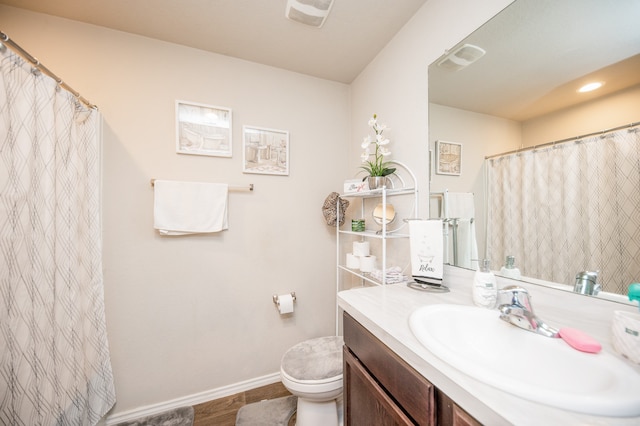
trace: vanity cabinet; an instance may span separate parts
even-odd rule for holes
[[[345,426],[432,425],[464,425],[475,426],[480,424],[425,378],[416,371],[348,314],[344,312],[343,317],[344,341],[344,414]]]

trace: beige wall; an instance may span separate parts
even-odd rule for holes
[[[473,191],[478,193],[476,205],[483,199],[481,180],[481,164],[472,159],[472,152],[479,150],[478,141],[458,125],[455,134],[440,132],[437,128],[431,129],[428,122],[431,107],[428,103],[428,66],[450,48],[455,45],[509,4],[512,0],[466,1],[429,0],[355,81],[351,84],[352,113],[352,141],[358,142],[366,132],[367,118],[375,111],[391,127],[393,158],[406,163],[418,177],[420,189],[420,217],[429,217],[429,190],[430,184],[434,191],[448,189],[452,191]],[[462,168],[463,174],[459,177],[433,175],[429,183],[429,150],[434,148],[434,140],[446,134],[455,141],[465,142]],[[512,124],[501,122],[498,127],[487,126],[477,119],[478,126],[489,135],[513,133]],[[478,230],[480,236],[484,235],[483,218],[478,217]],[[358,157],[357,152],[351,152],[350,157],[351,164],[357,165]],[[456,127],[455,120],[450,122],[449,130]],[[435,114],[442,113],[442,109],[437,109]],[[354,144],[354,151],[360,148]],[[480,245],[480,254],[484,251]]]
[[[486,156],[517,149],[521,144],[521,123],[497,117],[429,103],[429,138],[432,148],[437,140],[457,142],[462,144],[462,160],[460,176],[455,176],[432,174],[431,192],[442,192],[446,190],[454,192],[474,192],[475,212],[476,236],[478,243],[478,254],[480,258],[485,258],[486,212],[486,199],[484,159]],[[432,215],[436,214],[438,206],[432,202]]]
[[[305,339],[334,333],[335,279],[334,229],[325,225],[320,208],[326,196],[341,186],[347,171],[344,149],[349,137],[349,87],[345,85],[141,37],[0,5],[0,28],[101,109],[104,119],[103,192],[104,272],[107,323],[117,394],[116,413],[214,389],[278,372],[281,357],[287,348]],[[219,234],[184,237],[161,237],[153,230],[153,195],[150,178],[225,182],[236,185],[255,183],[255,193],[231,193],[229,197],[229,230]],[[233,108],[233,155],[232,159],[175,154],[174,100],[178,99]],[[242,174],[242,124],[290,130],[290,177]],[[280,317],[272,301],[272,294],[297,293],[296,313],[291,317]]]
[[[480,2],[469,0],[460,1],[429,0],[424,5],[357,79],[351,85],[352,142],[358,143],[367,132],[367,118],[375,111],[392,129],[393,143],[392,148],[393,158],[406,163],[418,177],[421,191],[420,216],[428,217],[429,168],[428,87],[427,69],[430,63],[508,5],[512,0],[493,0]],[[359,147],[354,144],[355,152],[350,153],[351,164],[357,167]]]
[[[522,141],[524,146],[532,146],[578,136],[640,121],[640,85],[629,89],[612,94],[606,97],[540,117],[522,123]]]
[[[325,197],[358,171],[361,138],[370,132],[366,121],[375,112],[391,127],[393,158],[407,164],[419,176],[422,216],[428,215],[428,116],[427,65],[509,4],[510,0],[429,0],[351,86],[330,82],[180,46],[0,5],[0,28],[98,106],[104,117],[104,263],[108,329],[118,400],[114,413],[188,396],[277,372],[283,351],[298,341],[333,332],[335,293],[335,240],[333,230],[325,226],[319,209]],[[230,194],[229,230],[217,235],[161,239],[152,228],[152,194],[149,178],[216,181],[237,184],[255,183],[255,193]],[[233,159],[175,155],[174,101],[178,99],[233,108]],[[291,176],[242,175],[240,140],[243,123],[291,131]],[[271,295],[295,290],[298,297],[295,316],[281,319],[271,301]]]

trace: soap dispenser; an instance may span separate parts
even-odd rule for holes
[[[515,265],[515,257],[510,255],[506,257],[505,265],[500,269],[500,275],[508,278],[517,279],[521,279],[521,274],[519,269]]]
[[[490,309],[494,308],[496,306],[497,298],[497,284],[495,275],[490,271],[490,260],[486,259],[482,261],[479,269],[475,273],[473,285],[473,302],[478,306]]]

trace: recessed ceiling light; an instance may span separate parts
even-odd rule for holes
[[[601,82],[593,82],[585,85],[581,87],[578,91],[578,92],[583,93],[592,91],[597,89],[601,87],[605,83]]]

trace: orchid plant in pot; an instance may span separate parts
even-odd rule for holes
[[[387,177],[395,172],[396,168],[390,166],[390,162],[385,160],[391,153],[387,147],[390,142],[383,134],[388,129],[385,124],[379,124],[377,120],[377,116],[375,113],[367,124],[372,127],[375,133],[374,139],[371,135],[365,137],[362,144],[363,152],[361,156],[362,162],[366,164],[360,167],[369,174],[363,179],[368,179],[369,189],[375,189],[380,188],[386,185]]]

